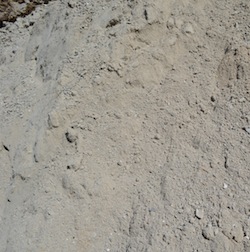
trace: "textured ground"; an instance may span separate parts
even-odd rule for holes
[[[11,23],[3,21],[0,31],[0,170],[0,251],[12,252],[27,251],[90,252],[109,251],[120,252],[211,251],[250,252],[250,154],[250,3],[246,0],[199,1],[195,0],[145,0],[68,1],[62,0],[40,5],[32,13]]]

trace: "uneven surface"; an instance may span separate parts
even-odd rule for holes
[[[250,251],[250,166],[250,83],[250,3],[246,0],[177,0],[118,0],[92,1],[60,0],[37,6],[35,11],[24,17],[18,17],[14,23],[3,22],[3,26],[0,30],[0,161],[0,251],[12,252],[27,251],[90,252],[103,251],[126,252],[199,251]]]
[[[47,3],[50,1],[48,0],[30,0],[32,1],[26,0],[0,0],[0,27],[4,26],[3,25],[3,21],[7,21],[12,22],[16,21],[17,17],[21,16],[22,17],[28,15],[33,12],[38,4]]]

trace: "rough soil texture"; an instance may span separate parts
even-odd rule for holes
[[[14,23],[3,22],[4,26],[0,30],[0,170],[0,251],[7,252],[33,251],[74,252],[131,252],[196,251],[209,252],[227,251],[235,252],[250,251],[250,103],[250,2],[246,0],[137,0],[75,1],[57,0],[37,7],[31,14],[24,17],[17,17]]]
[[[23,17],[30,14],[35,8],[38,4],[47,3],[50,1],[48,0],[37,0],[33,1],[25,0],[0,0],[0,27],[4,26],[3,25],[3,21],[7,21],[12,22],[16,21],[17,17],[21,16]]]

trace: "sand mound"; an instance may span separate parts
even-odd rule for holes
[[[0,52],[0,158],[1,162],[0,191],[0,251],[86,251],[90,252],[103,251],[151,252],[174,251],[250,251],[249,149],[250,145],[250,68],[249,64],[250,46],[250,6],[248,1],[232,0],[213,1],[179,0],[127,0],[86,1],[62,0],[47,3],[19,1],[2,1],[0,21],[5,25],[0,30],[1,47]]]

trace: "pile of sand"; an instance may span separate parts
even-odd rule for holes
[[[1,8],[0,51],[0,170],[0,251],[86,251],[90,252],[103,251],[151,252],[162,251],[250,251],[249,149],[250,145],[250,67],[249,63],[250,47],[250,5],[247,0],[198,1],[194,0],[122,0],[90,1],[62,0],[37,5],[26,12],[32,1],[2,2]],[[17,6],[25,12],[16,10],[13,6]]]

